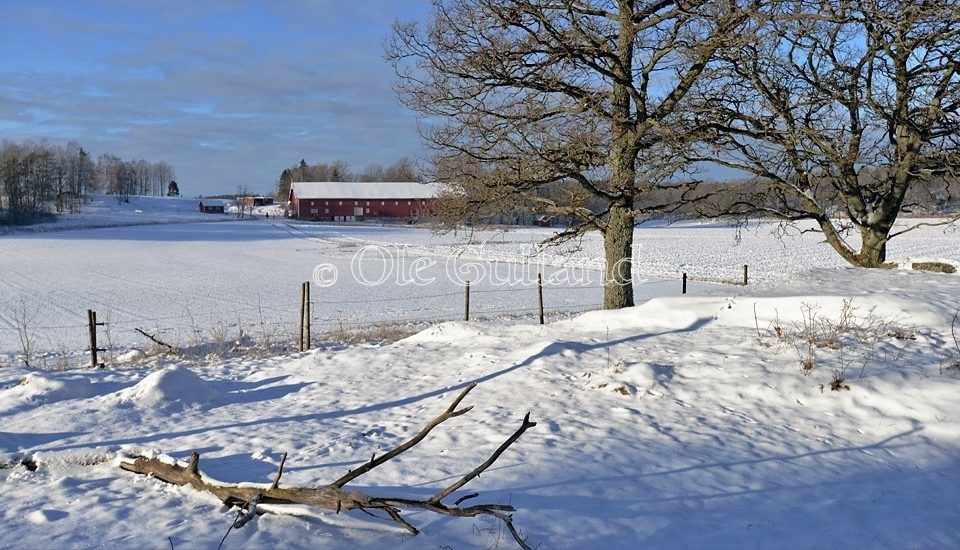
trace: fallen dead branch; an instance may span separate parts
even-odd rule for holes
[[[154,335],[152,335],[139,328],[135,327],[135,331],[139,333],[155,343],[160,346],[165,347],[174,353],[179,352],[177,348],[160,340]]]
[[[356,509],[364,511],[381,510],[410,533],[416,535],[420,531],[400,516],[401,509],[420,509],[445,515],[459,517],[491,516],[502,521],[521,548],[530,549],[512,522],[513,506],[501,504],[479,504],[462,507],[461,503],[479,495],[472,493],[461,497],[452,504],[445,504],[443,500],[478,476],[493,464],[528,429],[536,426],[527,413],[518,429],[481,464],[458,480],[426,500],[377,496],[344,489],[345,485],[417,445],[436,427],[447,420],[466,414],[473,406],[458,409],[461,402],[477,384],[472,384],[461,392],[447,409],[431,421],[412,438],[379,457],[375,455],[368,461],[329,484],[316,487],[279,487],[286,456],[285,452],[274,481],[268,485],[256,486],[249,483],[234,485],[221,484],[207,478],[199,470],[199,456],[195,451],[186,466],[168,463],[158,458],[132,457],[132,461],[121,461],[120,466],[124,470],[152,476],[165,482],[211,493],[227,505],[245,507],[252,502],[263,504],[294,504],[309,505],[336,511]]]

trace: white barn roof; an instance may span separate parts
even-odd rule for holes
[[[440,185],[435,183],[424,184],[412,182],[293,182],[290,190],[300,199],[425,199],[434,198],[440,193]]]

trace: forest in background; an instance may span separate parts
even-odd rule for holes
[[[132,195],[162,196],[174,185],[175,169],[165,161],[153,162],[141,159],[125,160],[110,154],[102,154],[95,159],[76,141],[71,140],[64,145],[53,144],[45,140],[16,142],[4,140],[0,144],[0,224],[21,225],[44,220],[57,213],[76,212],[92,193],[112,194],[125,201]]]

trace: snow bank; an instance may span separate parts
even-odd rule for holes
[[[672,298],[655,298],[635,307],[612,311],[597,310],[585,313],[572,319],[556,323],[554,325],[572,330],[589,330],[608,329],[612,330],[631,329],[685,330],[710,321],[729,299],[726,298],[676,297]]]
[[[800,324],[810,320],[811,315],[817,318],[838,319],[843,315],[845,307],[857,318],[873,317],[877,319],[894,322],[898,321],[935,326],[942,322],[942,311],[930,303],[887,296],[877,294],[869,296],[815,295],[797,297],[743,297],[730,303],[730,307],[719,314],[718,319],[719,326],[751,328],[757,326],[764,328],[776,323],[789,325]]]
[[[207,405],[219,405],[226,401],[225,396],[212,387],[204,380],[188,369],[180,366],[170,366],[161,370],[151,373],[134,386],[117,392],[118,401],[131,403],[142,409],[174,410]]]
[[[27,401],[37,404],[51,403],[64,400],[84,398],[94,395],[94,386],[87,377],[75,376],[60,377],[38,373],[29,373],[17,385],[0,392],[0,409],[3,402],[22,402]]]
[[[430,327],[405,339],[406,342],[417,343],[432,343],[457,342],[482,336],[483,332],[479,330],[477,326],[462,322],[445,322]]]

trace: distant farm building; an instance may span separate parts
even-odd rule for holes
[[[218,213],[222,214],[225,213],[225,208],[223,204],[204,204],[203,202],[199,202],[199,208],[200,212],[205,213]]]
[[[244,196],[239,198],[241,204],[246,207],[251,207],[268,206],[274,204],[274,199],[270,197],[258,196]]]
[[[289,198],[290,202],[290,216],[302,219],[314,219],[336,221],[361,221],[367,219],[398,218],[412,219],[428,213],[439,191],[439,185],[404,182],[296,182],[291,185]]]

